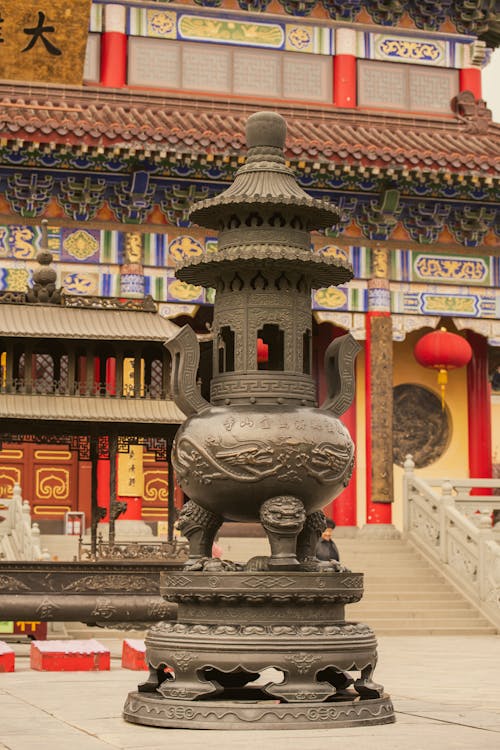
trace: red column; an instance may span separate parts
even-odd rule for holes
[[[85,513],[85,526],[87,530],[90,527],[91,519],[91,476],[92,466],[90,461],[79,460],[78,465],[78,501],[77,510]]]
[[[106,391],[107,395],[112,396],[116,396],[116,357],[109,357],[106,362],[105,375],[105,381]]]
[[[125,512],[120,516],[120,520],[142,520],[142,496],[138,496],[134,497],[130,496],[117,496],[117,500],[121,501],[125,501],[127,504],[127,508]]]
[[[105,459],[100,458],[97,462],[97,497],[99,506],[106,508],[106,517],[102,520],[109,523],[110,491],[110,463],[109,458]]]
[[[100,83],[104,86],[114,88],[120,88],[125,86],[127,78],[127,47],[126,22],[126,10],[125,6],[110,4],[104,6],[104,32],[101,39],[101,60]]]
[[[482,90],[481,69],[476,67],[460,69],[459,74],[459,85],[460,91],[465,91],[467,90],[472,92],[477,100],[482,99]]]
[[[473,356],[467,368],[468,424],[469,466],[469,474],[471,478],[492,478],[492,449],[491,426],[491,401],[490,386],[488,374],[488,350],[486,338],[472,331],[467,331],[467,338],[473,350]],[[472,494],[489,494],[492,492],[485,489],[472,491]]]
[[[356,107],[357,101],[357,96],[356,89],[357,85],[356,30],[341,28],[336,30],[335,41],[334,74],[334,93],[333,91],[334,104],[339,107],[348,108],[352,108]]]
[[[181,511],[185,501],[185,497],[184,493],[182,489],[178,483],[174,472],[173,480],[174,494],[173,492],[174,502],[174,506],[177,511]]]
[[[357,526],[357,494],[356,467],[355,465],[352,477],[348,486],[341,493],[332,504],[332,518],[338,526]],[[350,407],[342,416],[341,420],[348,430],[356,446],[356,399],[354,399]]]
[[[337,498],[324,508],[326,515],[332,518],[338,526],[356,526],[357,522],[356,515],[357,496],[356,475],[355,469],[350,482]],[[324,355],[327,347],[334,338],[346,334],[344,330],[327,323],[324,323],[318,326],[316,339],[315,354],[315,374],[318,387],[318,399],[320,404],[325,400],[327,393],[324,364]],[[352,405],[340,419],[348,429],[355,444],[356,444],[356,402],[354,398]]]

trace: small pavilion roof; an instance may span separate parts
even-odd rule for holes
[[[104,397],[99,398],[61,395],[19,394],[10,394],[0,393],[0,414],[2,419],[28,419],[77,422],[136,423],[180,424],[184,422],[186,417],[172,400]]]
[[[145,312],[133,310],[100,309],[67,307],[62,305],[24,304],[6,304],[0,304],[0,336],[10,337],[96,340],[107,341],[130,341],[163,342],[175,335],[179,329],[176,324],[154,312]]]
[[[261,102],[257,105],[240,102],[217,101],[207,96],[197,96],[194,100],[184,96],[167,95],[163,92],[127,92],[89,87],[81,89],[61,86],[1,83],[0,88],[0,139],[17,147],[30,143],[49,144],[49,148],[70,149],[77,153],[110,153],[161,160],[184,155],[198,157],[220,155],[229,158],[243,153],[245,149],[244,122],[253,111],[267,109],[277,110],[287,119],[288,133],[285,155],[289,160],[384,168],[405,166],[416,170],[439,170],[500,176],[500,124],[492,123],[488,110],[471,107],[466,115],[460,110],[447,116],[390,114],[373,111],[332,109],[268,104]]]

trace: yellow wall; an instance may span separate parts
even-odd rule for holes
[[[446,402],[451,422],[451,439],[441,458],[423,469],[416,470],[417,475],[424,477],[468,477],[468,432],[466,368],[450,371],[446,394]],[[405,342],[394,342],[394,371],[393,384],[413,383],[429,388],[440,398],[440,392],[437,382],[437,371],[421,367],[416,361],[413,355],[414,346],[425,331],[421,330],[407,335]],[[365,415],[364,350],[357,357],[356,377],[357,483],[357,522],[360,527],[366,523],[366,465],[365,442]],[[401,467],[394,465],[394,485],[393,522],[397,528],[402,529],[402,483],[403,471]],[[497,441],[500,449],[500,435]]]
[[[451,435],[449,444],[440,459],[424,468],[416,470],[416,474],[423,477],[438,477],[443,478],[468,477],[468,428],[466,367],[449,372],[446,390],[446,401],[451,423]],[[413,355],[413,349],[418,339],[423,335],[423,330],[408,334],[404,342],[394,342],[394,385],[406,383],[414,383],[431,389],[440,398],[440,390],[437,384],[437,371],[419,366]],[[394,465],[394,489],[393,522],[398,528],[402,528],[402,486],[403,468]]]

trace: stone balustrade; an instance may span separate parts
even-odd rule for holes
[[[1,498],[0,504],[3,508],[2,513],[4,520],[0,525],[0,558],[7,560],[41,560],[47,558],[47,551],[40,548],[40,530],[38,524],[31,522],[31,514],[29,502],[22,499],[22,492],[19,484],[14,484],[12,498]]]
[[[500,505],[500,496],[493,494],[474,495],[473,491],[484,490],[491,493],[500,490],[500,479],[423,479],[414,473],[415,465],[409,454],[404,465],[404,532],[408,539],[456,585],[490,620],[500,627],[500,523],[493,524],[493,518],[497,518]]]

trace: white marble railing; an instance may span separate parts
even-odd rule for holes
[[[415,475],[413,458],[407,455],[404,467],[404,533],[426,555],[437,564],[444,575],[454,583],[500,628],[500,522],[492,526],[492,512],[500,508],[500,495],[470,495],[472,489],[487,489],[494,491],[500,489],[500,479],[433,479],[425,480]]]
[[[2,509],[0,513],[4,519],[0,525],[0,558],[6,560],[40,560],[46,558],[46,551],[42,551],[40,545],[40,530],[37,523],[31,523],[30,507],[27,500],[23,500],[20,486],[15,483],[12,498],[1,498],[0,503]]]

